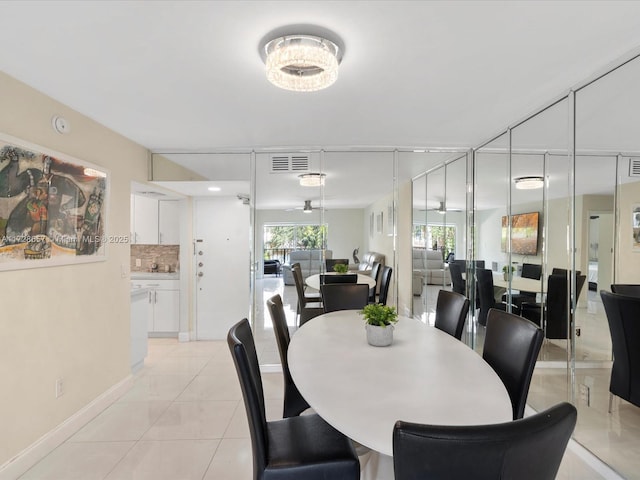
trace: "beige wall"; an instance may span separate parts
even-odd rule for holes
[[[129,269],[129,244],[108,244],[108,260],[94,263],[1,272],[0,277],[2,333],[0,337],[0,377],[3,383],[0,404],[0,464],[4,463],[110,388],[129,376],[129,330],[130,278],[121,276],[121,268]],[[2,108],[0,112],[0,132],[105,167],[111,174],[107,210],[106,228],[109,235],[128,235],[130,184],[131,180],[144,181],[147,177],[147,150],[42,94],[0,73],[0,91],[2,95]],[[52,129],[51,117],[60,114],[70,122],[71,132],[62,136]],[[63,377],[65,394],[55,399],[55,381]]]

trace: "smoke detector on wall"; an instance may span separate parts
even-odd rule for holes
[[[53,129],[58,133],[62,134],[66,134],[70,132],[70,124],[66,119],[58,115],[53,116],[51,121]]]

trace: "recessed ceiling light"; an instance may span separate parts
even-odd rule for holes
[[[338,76],[339,55],[339,47],[331,41],[321,37],[309,35],[294,34],[276,38],[268,42],[264,47],[266,55],[266,73],[268,81],[281,88],[293,91],[308,92],[320,90],[328,87],[336,81]]]
[[[208,190],[212,192],[217,192],[221,190],[221,188],[219,187],[212,186],[208,187]]]
[[[302,174],[298,176],[300,180],[300,186],[314,187],[323,186],[325,183],[325,179],[326,175],[322,173],[308,173],[306,174]]]
[[[540,176],[525,176],[521,177],[514,178],[515,185],[517,189],[535,189],[542,188],[544,184],[544,179]]]

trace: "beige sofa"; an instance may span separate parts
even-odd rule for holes
[[[289,262],[282,267],[283,279],[285,285],[295,285],[293,274],[290,266],[294,263],[299,263],[301,268],[302,275],[304,279],[311,275],[320,273],[324,271],[324,258],[332,258],[332,250],[325,250],[323,255],[323,250],[296,250],[289,253]]]
[[[423,284],[444,285],[449,285],[451,281],[448,265],[444,263],[442,251],[419,249],[413,249],[412,255],[413,273],[413,295],[421,295]]]

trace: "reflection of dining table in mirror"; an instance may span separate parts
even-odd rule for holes
[[[505,280],[503,274],[498,274],[494,273],[493,277],[494,287],[494,297],[497,299],[501,299],[503,294],[507,292],[508,289],[527,292],[538,293],[546,293],[546,283],[538,279],[525,278],[513,275],[510,282]]]
[[[375,478],[392,478],[392,435],[395,422],[401,420],[422,423],[454,425],[468,425],[506,422],[512,419],[511,401],[503,383],[491,367],[471,348],[446,333],[412,318],[401,317],[395,327],[393,344],[388,347],[373,347],[367,343],[363,318],[355,311],[339,311],[316,317],[304,325],[293,335],[288,352],[288,362],[295,384],[313,409],[330,424],[354,440],[374,451],[370,457],[369,474],[362,477],[370,479],[372,470],[388,472],[391,468],[391,476],[377,474]]]
[[[306,278],[305,282],[307,286],[315,289],[320,290],[320,274],[314,274]],[[357,279],[356,283],[360,283],[367,284],[369,288],[373,288],[376,284],[375,279],[367,275],[357,274],[353,273],[352,275],[357,275]],[[321,275],[336,275],[336,272],[328,272]]]

